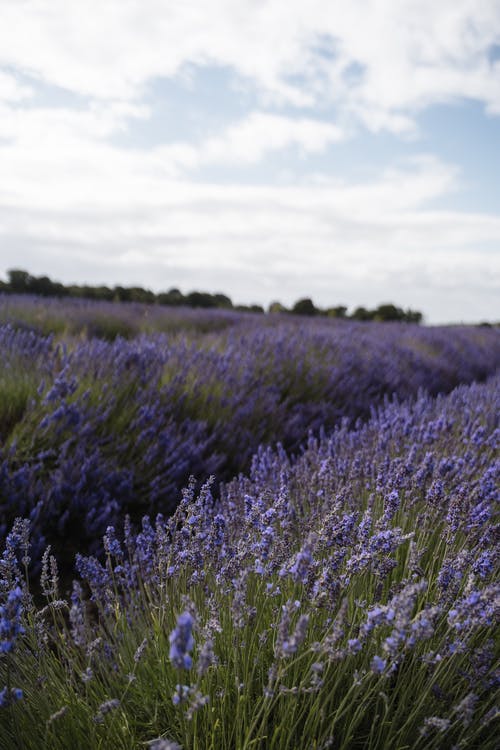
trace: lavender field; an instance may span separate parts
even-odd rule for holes
[[[495,748],[499,668],[494,626],[498,618],[498,477],[500,330],[492,327],[425,327],[218,311],[171,309],[142,305],[10,297],[0,298],[0,748],[263,748],[390,748]]]

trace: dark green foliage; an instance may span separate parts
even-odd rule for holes
[[[7,285],[2,283],[1,291],[23,294],[33,294],[46,297],[53,296],[58,297],[69,295],[69,290],[60,283],[51,281],[47,276],[37,277],[31,276],[28,272],[18,269],[14,269],[7,272],[9,281]]]
[[[325,309],[325,314],[329,317],[342,318],[346,317],[347,310],[346,306],[341,305]]]
[[[409,310],[405,311],[401,308],[390,303],[386,303],[378,306],[374,311],[370,313],[373,317],[373,319],[383,322],[407,322],[420,323],[422,319],[422,315],[420,312]]]
[[[275,301],[269,304],[268,312],[272,314],[277,313],[283,313],[288,312],[287,308],[284,306],[278,301]]]
[[[385,303],[372,310],[366,308],[362,306],[356,308],[350,317],[355,320],[362,321],[395,322],[404,322],[418,324],[422,322],[423,316],[421,312],[409,309],[405,311],[391,303]]]
[[[185,298],[181,291],[177,288],[173,288],[166,292],[162,292],[157,295],[157,302],[162,305],[173,306],[180,306],[185,304]]]
[[[30,277],[27,271],[16,269],[12,269],[7,272],[8,279],[8,283],[11,291],[15,293],[29,293],[29,281]]]
[[[254,304],[252,305],[237,305],[235,308],[236,311],[241,312],[245,312],[260,313],[258,314],[264,313],[264,308],[260,305]]]
[[[364,306],[358,306],[354,311],[351,317],[355,320],[362,321],[367,321],[373,319],[372,315]]]
[[[295,303],[292,309],[292,313],[300,315],[305,315],[312,316],[318,314],[319,312],[310,298],[302,298]]]

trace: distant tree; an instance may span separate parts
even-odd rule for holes
[[[48,276],[31,276],[29,282],[29,291],[33,294],[38,294],[42,297],[67,297],[68,291],[65,286],[58,281],[51,281]]]
[[[287,308],[278,301],[271,302],[268,308],[268,312],[273,314],[276,313],[284,313],[288,312]]]
[[[352,319],[360,321],[368,321],[373,319],[374,312],[368,310],[362,306],[358,306],[354,311],[351,316]]]
[[[423,314],[419,311],[415,311],[408,309],[405,313],[405,320],[410,323],[419,324],[423,321]]]
[[[82,297],[88,299],[93,299],[93,287],[86,285],[78,285],[73,287],[74,292],[76,297]]]
[[[310,298],[304,298],[297,301],[292,308],[291,312],[298,315],[311,316],[317,315],[319,312]]]
[[[347,311],[347,307],[342,305],[334,307],[328,308],[325,310],[325,314],[329,317],[338,318],[345,318]]]
[[[231,300],[228,296],[221,293],[217,293],[213,295],[215,303],[216,301],[216,306],[221,308],[230,309],[234,306]]]
[[[100,286],[95,288],[96,299],[101,300],[112,301],[114,298],[114,290],[106,286]]]
[[[242,305],[234,306],[230,297],[222,293],[213,293],[194,291],[185,296],[178,288],[156,294],[150,290],[139,287],[107,286],[75,285],[66,286],[59,282],[54,282],[47,276],[35,277],[21,269],[11,269],[7,271],[8,283],[0,281],[0,292],[25,294],[29,293],[47,297],[52,296],[62,297],[67,296],[99,300],[167,305],[187,305],[191,307],[233,309],[258,313],[264,313],[262,305]],[[381,304],[374,310],[369,310],[364,307],[357,307],[351,315],[347,317],[347,306],[341,305],[325,309],[316,308],[311,298],[300,298],[289,311],[280,301],[273,301],[268,308],[268,313],[292,313],[305,316],[313,316],[320,315],[337,318],[349,317],[355,320],[402,321],[417,324],[421,323],[423,318],[422,313],[409,309],[405,310],[390,303]]]
[[[241,312],[264,313],[264,309],[261,305],[253,304],[251,305],[237,305],[234,309],[237,311]]]
[[[180,290],[176,288],[172,288],[167,292],[160,292],[157,296],[157,300],[158,304],[162,305],[173,306],[178,306],[187,304],[186,299]]]
[[[155,302],[155,294],[151,290],[147,290],[141,287],[132,287],[129,289],[130,295],[130,301],[140,303],[151,304]]]
[[[213,308],[217,306],[216,300],[214,298],[210,293],[199,292],[197,291],[193,291],[186,296],[186,301],[188,305],[193,307],[208,308]]]
[[[405,314],[402,308],[397,307],[393,304],[389,303],[385,303],[378,306],[374,312],[374,319],[378,321],[403,321],[405,318]]]
[[[42,296],[50,296],[53,292],[53,283],[46,275],[41,277],[29,277],[29,290],[34,294]]]
[[[8,282],[12,292],[17,293],[28,293],[30,290],[30,282],[32,278],[28,272],[20,269],[12,269],[7,271]]]
[[[89,285],[85,285],[83,288],[85,297],[94,300],[100,300],[101,298],[100,293],[100,289],[101,288]]]
[[[69,293],[69,291],[67,287],[61,283],[59,282],[52,282],[53,295],[59,297],[67,297]]]
[[[131,296],[130,289],[126,288],[122,286],[114,286],[114,301],[127,302],[131,301]]]

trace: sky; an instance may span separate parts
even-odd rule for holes
[[[373,307],[385,301],[423,311],[427,323],[470,322],[500,319],[500,0],[176,0],[0,0],[0,276],[17,267],[67,283],[138,285],[158,291],[173,288],[227,293],[235,303],[291,303],[310,296],[318,306]]]

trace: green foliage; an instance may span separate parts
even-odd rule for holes
[[[157,295],[157,300],[160,305],[173,306],[181,306],[185,304],[185,300],[184,296],[180,290],[176,288],[172,288],[167,292],[162,292]]]
[[[277,313],[283,313],[288,312],[287,308],[284,306],[278,301],[275,301],[269,304],[268,312],[272,314]]]
[[[36,396],[38,378],[36,374],[28,372],[25,367],[0,369],[0,441],[3,442],[21,420],[25,413],[30,400]]]
[[[50,296],[67,296],[70,292],[61,283],[51,281],[47,276],[37,277],[31,276],[27,271],[16,269],[12,269],[7,272],[9,281],[2,291],[9,291],[13,293],[22,294],[26,293],[49,297]]]
[[[347,307],[343,305],[339,305],[341,306],[336,306],[325,310],[325,314],[329,317],[340,318],[345,318],[347,313]]]
[[[355,320],[362,321],[367,321],[373,319],[372,313],[363,306],[358,306],[354,311],[351,317]]]
[[[26,271],[18,269],[12,269],[7,272],[8,279],[8,283],[11,291],[15,293],[25,293],[29,291],[29,287],[30,275]]]
[[[302,298],[295,303],[291,310],[291,312],[295,314],[300,315],[314,316],[319,312],[310,298]]]
[[[238,305],[234,308],[239,312],[248,312],[257,313],[261,314],[265,312],[263,306],[255,304],[251,304],[253,305]]]

